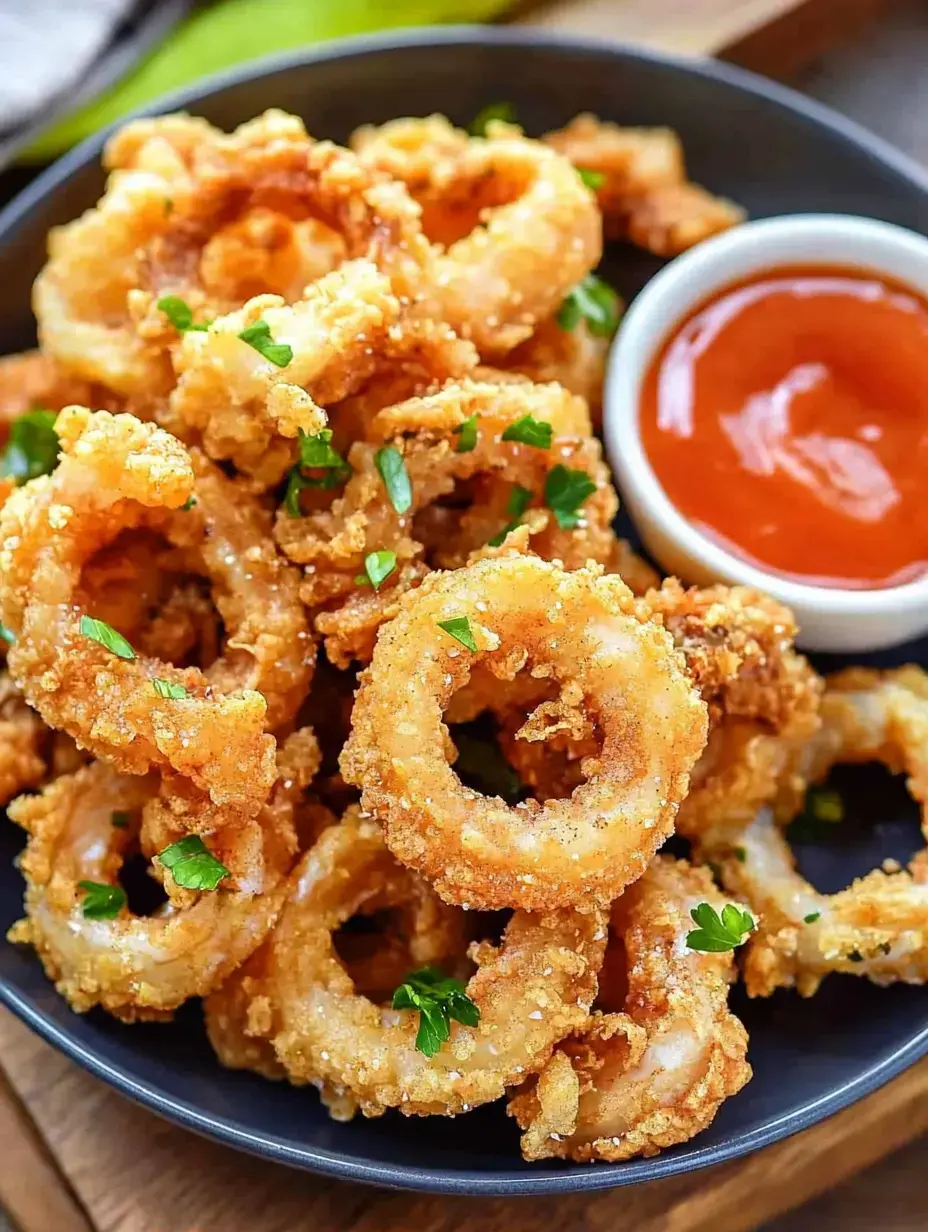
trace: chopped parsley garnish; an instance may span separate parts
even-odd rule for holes
[[[512,124],[517,122],[515,109],[509,101],[499,101],[488,104],[481,109],[469,125],[467,130],[471,136],[480,137],[486,137],[488,123],[492,121],[501,121]]]
[[[288,344],[274,342],[270,332],[270,327],[266,321],[260,319],[239,333],[238,338],[250,346],[270,362],[280,368],[284,368],[292,361],[293,355],[292,349]]]
[[[197,891],[214,891],[221,881],[230,875],[228,870],[206,847],[199,835],[189,835],[168,846],[157,856],[162,865],[169,870],[178,886]]]
[[[427,966],[409,974],[393,995],[391,1008],[413,1010],[419,1012],[419,1024],[415,1043],[416,1049],[431,1058],[450,1037],[450,1024],[452,1019],[470,1027],[476,1027],[480,1019],[480,1010],[467,995],[465,984],[454,978],[445,976],[437,967]]]
[[[478,648],[467,617],[457,617],[448,620],[437,622],[438,626],[470,651],[476,653]]]
[[[577,167],[577,172],[585,186],[594,192],[600,188],[606,181],[606,175],[599,171],[589,168]]]
[[[193,311],[190,307],[182,298],[172,295],[161,297],[157,302],[158,309],[163,312],[175,329],[181,333],[190,331],[205,332],[208,328],[210,322],[194,323]]]
[[[160,678],[155,678],[152,682],[156,693],[163,698],[173,700],[188,699],[189,695],[185,687]]]
[[[821,912],[812,912],[804,917],[804,922],[807,924],[811,924],[817,921],[821,917]]]
[[[517,484],[512,487],[509,497],[506,511],[510,520],[502,530],[488,541],[490,546],[498,546],[502,544],[509,533],[519,525],[522,517],[533,497],[533,492]]]
[[[478,435],[477,425],[479,416],[475,413],[466,418],[460,425],[453,430],[453,434],[460,437],[455,452],[464,453],[473,451],[477,445]]]
[[[403,514],[409,510],[412,504],[412,487],[403,457],[394,446],[384,446],[375,453],[375,464],[385,486],[392,506],[398,514]]]
[[[0,622],[0,637],[10,645],[14,644],[16,640],[15,634],[6,626]]]
[[[14,480],[18,487],[36,477],[51,473],[56,464],[59,450],[59,440],[54,428],[56,414],[50,410],[33,409],[16,418],[10,426],[6,447],[0,459],[0,476]]]
[[[814,786],[807,791],[802,812],[791,822],[787,830],[788,841],[792,843],[811,843],[827,841],[832,835],[832,827],[842,822],[845,816],[844,801],[838,792],[829,788]]]
[[[609,338],[616,332],[623,309],[622,302],[614,290],[594,274],[589,274],[566,296],[557,313],[557,322],[562,329],[571,331],[584,319],[590,331],[595,336]]]
[[[715,953],[732,950],[743,943],[755,926],[754,920],[748,912],[735,904],[728,903],[722,908],[721,917],[709,903],[703,902],[691,910],[691,915],[698,928],[687,934],[686,943],[690,950]]]
[[[180,507],[180,511],[190,511],[196,506],[197,502],[195,497],[192,495],[187,498],[185,503]]]
[[[549,449],[553,439],[553,428],[550,423],[536,419],[531,414],[527,414],[520,419],[509,425],[502,434],[502,441],[514,441],[542,449]]]
[[[370,584],[374,591],[378,591],[383,582],[395,570],[397,561],[396,554],[389,550],[380,550],[367,555],[364,562],[365,574],[356,576],[356,584],[363,585]]]
[[[86,880],[78,881],[79,888],[85,891],[82,907],[83,917],[90,919],[112,919],[117,917],[127,901],[125,892],[121,887]]]
[[[130,815],[127,811],[118,810],[111,813],[111,824],[116,829],[124,830],[128,828],[130,823]]]
[[[587,498],[596,491],[596,484],[585,471],[566,468],[563,464],[557,464],[547,475],[544,492],[544,503],[554,514],[559,526],[563,529],[575,529],[581,519],[578,511]]]
[[[746,862],[747,854],[746,849],[742,846],[738,846],[734,848],[733,854],[736,859],[743,864]]]
[[[305,488],[333,488],[345,482],[352,472],[349,464],[331,444],[332,429],[323,429],[315,434],[308,434],[299,429],[300,462],[290,471],[284,502],[288,514],[293,517],[301,517],[299,495]],[[322,471],[322,476],[308,476],[303,473],[303,468]]]
[[[123,636],[105,622],[84,614],[80,621],[80,632],[105,647],[121,659],[129,661],[136,659],[136,654],[133,648]]]

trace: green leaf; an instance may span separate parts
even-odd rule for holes
[[[16,638],[15,634],[6,626],[0,622],[0,637],[10,645],[15,644]]]
[[[364,566],[366,575],[361,575],[355,580],[360,584],[370,584],[374,591],[378,591],[382,583],[395,570],[397,561],[396,554],[389,550],[381,550],[369,554],[365,557]]]
[[[187,498],[185,503],[180,507],[180,511],[190,511],[196,506],[197,502],[195,497],[192,495]]]
[[[585,186],[594,192],[600,188],[606,182],[606,175],[599,171],[589,168],[577,167],[577,172]]]
[[[0,476],[14,480],[19,487],[35,477],[51,473],[57,462],[59,447],[59,440],[54,428],[56,413],[41,409],[33,409],[16,418],[11,424],[6,446],[0,461]]]
[[[536,419],[531,414],[527,414],[520,419],[509,425],[502,434],[502,441],[514,441],[542,449],[549,449],[553,440],[553,428],[550,423]]]
[[[802,811],[789,825],[786,832],[788,841],[792,843],[807,843],[826,842],[831,839],[833,826],[842,822],[845,816],[845,807],[843,799],[837,791],[824,787],[812,786],[807,792]]]
[[[590,332],[596,336],[608,338],[616,332],[623,309],[622,302],[614,290],[594,274],[589,274],[567,295],[557,313],[557,321],[561,328],[569,331],[575,328],[581,319],[585,319]]]
[[[156,693],[163,698],[173,700],[179,700],[189,698],[188,690],[182,685],[173,683],[156,677],[152,682]]]
[[[189,835],[172,844],[159,854],[158,858],[163,866],[170,871],[177,885],[188,889],[202,891],[213,891],[225,877],[230,876],[229,871],[208,849],[199,835]]]
[[[812,912],[804,917],[804,922],[808,924],[813,923],[819,919],[821,915],[821,912]]]
[[[747,857],[746,849],[742,846],[735,847],[733,852],[734,856],[740,863],[745,864]]]
[[[392,1008],[419,1011],[419,1022],[415,1047],[427,1056],[432,1057],[450,1037],[450,1022],[452,1018],[466,1026],[476,1027],[480,1019],[480,1010],[467,995],[465,986],[461,981],[446,976],[436,967],[425,967],[409,974],[393,995]]]
[[[306,488],[330,489],[343,484],[352,473],[351,465],[331,446],[332,433],[331,429],[323,429],[317,434],[307,434],[300,428],[299,433],[300,463],[290,471],[283,504],[290,517],[302,517],[299,494]],[[303,474],[303,467],[323,472],[321,476],[308,476]]]
[[[753,919],[747,911],[734,904],[726,904],[720,916],[709,903],[703,902],[691,910],[691,917],[699,927],[687,934],[686,943],[689,949],[701,952],[724,952],[732,950],[744,942],[755,926]]]
[[[563,464],[557,464],[547,475],[545,484],[544,497],[545,504],[554,514],[559,526],[563,529],[575,529],[579,523],[580,519],[578,511],[587,498],[596,491],[596,484],[585,471],[566,468]]]
[[[130,822],[130,816],[129,812],[119,810],[111,812],[111,823],[114,828],[122,830],[128,829]]]
[[[375,464],[386,488],[391,504],[396,512],[401,515],[407,512],[412,504],[412,488],[403,457],[395,447],[387,446],[379,449],[375,455]]]
[[[511,519],[502,530],[488,541],[488,545],[493,547],[501,545],[509,533],[520,524],[522,517],[533,497],[533,492],[517,484],[511,490],[507,505],[507,514]]]
[[[85,891],[82,908],[83,916],[89,919],[112,919],[117,917],[127,901],[125,891],[120,887],[86,880],[78,881],[79,888]]]
[[[438,626],[463,645],[470,651],[476,653],[478,648],[467,617],[458,617],[447,620],[437,622]]]
[[[180,333],[191,331],[204,332],[208,329],[209,322],[194,324],[192,308],[181,298],[173,295],[161,297],[157,302],[157,308],[164,313],[173,327]]]
[[[270,328],[267,322],[262,319],[241,331],[237,336],[275,366],[282,368],[287,366],[292,361],[293,355],[292,349],[288,344],[276,343],[271,336]]]
[[[104,621],[83,614],[80,621],[80,632],[86,636],[102,645],[123,660],[132,661],[137,657],[135,651],[124,637]]]
[[[476,412],[466,418],[459,426],[453,429],[453,434],[460,436],[455,452],[462,453],[471,452],[476,448],[478,437],[478,431],[477,426],[479,417]]]
[[[509,101],[499,101],[488,104],[481,109],[469,125],[467,130],[471,136],[480,137],[486,137],[488,123],[492,121],[501,121],[512,124],[517,122],[515,109]]]

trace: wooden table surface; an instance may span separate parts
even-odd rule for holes
[[[524,1232],[553,1225],[570,1232],[760,1232],[829,1232],[924,1232],[928,1227],[928,1138],[912,1139],[928,1133],[928,1060],[883,1091],[816,1128],[742,1162],[644,1187],[582,1197],[514,1201],[439,1199],[385,1193],[300,1175],[211,1144],[170,1126],[116,1095],[46,1046],[7,1014],[0,1011],[0,1127],[0,1200],[21,1232],[402,1232]],[[543,7],[540,20],[565,25],[568,1],[574,26],[608,21],[610,35],[639,34],[668,49],[711,50],[726,42],[732,57],[794,81],[799,87],[854,116],[928,163],[928,4],[917,0],[892,6],[873,0],[743,0],[557,0]],[[838,4],[846,33],[879,8],[893,12],[862,38],[810,68],[808,51],[834,40]],[[715,47],[693,46],[696,13],[712,16]],[[619,11],[631,25],[620,29]]]

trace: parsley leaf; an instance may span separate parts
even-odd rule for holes
[[[162,865],[170,871],[177,885],[192,890],[215,890],[221,881],[230,875],[228,870],[206,847],[199,835],[188,835],[163,850],[158,857]]]
[[[307,488],[333,488],[345,482],[352,472],[351,466],[331,444],[332,429],[323,429],[317,434],[308,434],[299,429],[300,462],[290,472],[284,499],[284,506],[291,517],[302,517],[299,499],[300,492]],[[306,476],[302,472],[302,468],[324,471],[321,477]]]
[[[269,324],[261,319],[239,333],[238,338],[250,346],[275,366],[282,368],[287,366],[292,361],[293,355],[292,349],[288,344],[275,342],[271,336]]]
[[[93,919],[115,919],[126,903],[126,892],[120,887],[86,880],[78,881],[79,888],[85,891],[82,910],[84,918]]]
[[[476,653],[478,648],[467,617],[457,617],[444,621],[437,621],[438,626],[472,652]]]
[[[364,563],[365,575],[360,575],[356,578],[356,582],[361,585],[370,584],[374,591],[378,591],[382,583],[395,570],[397,561],[396,554],[390,550],[381,550],[366,555]]]
[[[475,449],[478,438],[478,431],[477,426],[479,415],[475,413],[466,418],[459,426],[453,429],[453,434],[460,436],[455,452],[462,453],[470,452]]]
[[[510,520],[502,530],[488,541],[488,545],[493,547],[501,545],[509,533],[519,525],[522,517],[533,497],[533,492],[517,484],[511,490],[507,505],[507,514]]]
[[[189,511],[195,507],[197,503],[196,498],[192,495],[187,498],[185,503],[180,507],[180,511]]]
[[[816,921],[820,918],[821,914],[820,912],[812,912],[804,917],[804,922],[808,924],[814,923]]]
[[[520,419],[509,425],[502,434],[502,441],[514,441],[542,449],[549,449],[553,439],[553,428],[550,423],[536,419],[531,414],[527,414]]]
[[[742,846],[736,846],[733,851],[733,855],[740,863],[745,864],[747,857],[746,849]]]
[[[690,950],[715,953],[729,951],[744,943],[748,935],[755,927],[754,920],[748,912],[735,904],[726,904],[719,915],[709,903],[703,902],[691,910],[692,919],[699,927],[687,934],[686,943]]]
[[[827,841],[831,836],[833,826],[843,821],[845,816],[844,801],[838,792],[828,788],[813,786],[807,791],[802,812],[792,821],[787,829],[787,838],[790,843],[811,843]]]
[[[375,455],[375,464],[387,490],[388,496],[395,511],[399,514],[407,512],[412,504],[412,487],[403,457],[395,447],[387,446],[379,449]]]
[[[188,698],[189,694],[185,687],[160,678],[155,678],[152,682],[155,690],[158,695],[163,698],[173,700],[178,700]]]
[[[16,636],[8,627],[1,623],[0,624],[0,637],[10,645],[14,644],[16,640]]]
[[[130,814],[126,811],[119,810],[111,812],[111,824],[116,829],[124,830],[128,828],[130,823]]]
[[[479,111],[467,128],[469,135],[477,137],[485,137],[488,124],[492,121],[502,121],[508,123],[516,123],[516,114],[513,105],[507,101],[501,101],[488,104]]]
[[[606,180],[606,175],[599,171],[590,168],[576,167],[577,172],[585,186],[594,192],[602,186]]]
[[[208,328],[209,322],[194,324],[192,308],[181,298],[172,294],[158,299],[157,308],[162,311],[176,330],[181,333],[190,331],[205,332]]]
[[[574,329],[582,319],[586,320],[590,332],[599,337],[610,337],[616,332],[623,308],[622,302],[614,290],[594,274],[589,274],[569,293],[560,306],[556,319],[561,328],[569,331]]]
[[[123,660],[132,661],[137,657],[135,651],[124,637],[104,621],[83,614],[80,621],[80,632],[91,639],[102,645]]]
[[[467,995],[465,985],[459,980],[446,976],[435,966],[427,966],[409,974],[393,995],[392,1008],[419,1011],[419,1023],[416,1040],[416,1049],[431,1058],[450,1037],[450,1023],[452,1019],[470,1027],[476,1027],[480,1019],[480,1010]]]
[[[563,464],[558,464],[547,474],[544,492],[544,503],[554,514],[559,526],[563,529],[575,529],[580,522],[579,508],[596,489],[596,484],[585,471],[566,468]]]
[[[17,417],[10,426],[6,447],[0,460],[0,475],[15,480],[18,487],[32,479],[50,473],[56,465],[59,449],[59,440],[54,428],[56,413],[41,409],[33,409]]]

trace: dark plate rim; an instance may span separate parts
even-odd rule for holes
[[[455,1195],[513,1196],[592,1191],[665,1178],[736,1159],[803,1130],[865,1097],[928,1053],[928,1023],[917,1029],[909,1040],[841,1086],[746,1133],[730,1136],[719,1143],[617,1164],[569,1166],[543,1174],[465,1170],[448,1172],[402,1164],[381,1164],[346,1157],[343,1153],[291,1143],[262,1135],[229,1118],[203,1113],[198,1107],[167,1094],[151,1083],[139,1081],[125,1066],[112,1063],[100,1050],[77,1039],[7,982],[0,979],[0,1002],[52,1046],[129,1098],[182,1127],[229,1146],[277,1162],[342,1179],[394,1188]],[[584,54],[597,59],[639,60],[726,84],[800,116],[809,125],[826,129],[873,160],[888,166],[928,196],[928,173],[918,163],[853,121],[791,89],[720,61],[688,59],[612,41],[565,37],[543,31],[462,25],[437,28],[416,28],[328,41],[320,46],[264,57],[202,79],[196,85],[173,91],[82,142],[36,178],[0,214],[0,246],[9,243],[25,216],[80,168],[97,157],[110,133],[126,119],[185,108],[224,88],[280,71],[350,57],[371,56],[412,47],[506,45],[532,50],[537,47]]]

